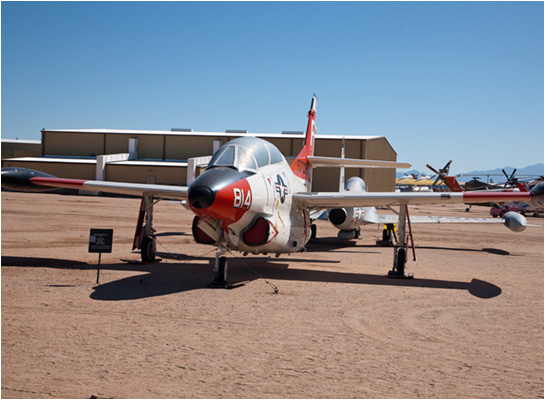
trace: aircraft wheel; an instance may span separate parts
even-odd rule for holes
[[[314,224],[312,224],[311,227],[311,235],[310,239],[316,239],[317,233],[317,226]]]
[[[391,278],[401,279],[404,278],[413,278],[412,274],[405,276],[405,272],[406,252],[405,248],[398,248],[396,256],[396,264],[393,269],[388,272],[388,277]]]
[[[223,256],[219,259],[218,273],[218,277],[220,281],[224,284],[226,283],[226,276],[227,262],[227,258]]]
[[[155,245],[155,239],[151,237],[147,236],[142,239],[141,248],[141,257],[143,262],[154,262],[156,258]]]
[[[216,274],[212,283],[207,286],[214,288],[228,288],[227,280],[227,258],[221,255],[217,261],[217,266]]]
[[[405,270],[406,255],[406,251],[405,248],[401,248],[398,250],[397,257],[397,271],[400,276],[404,276]]]

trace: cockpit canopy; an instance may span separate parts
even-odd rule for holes
[[[278,149],[268,141],[253,137],[243,137],[231,141],[222,146],[214,155],[210,161],[206,170],[216,167],[229,167],[237,169],[239,171],[256,172],[257,169],[264,166],[281,162],[284,158]]]

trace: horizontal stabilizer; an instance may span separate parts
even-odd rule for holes
[[[309,156],[308,159],[313,167],[337,167],[360,168],[410,168],[412,164],[391,161],[375,160],[352,159],[346,158],[324,157],[318,156]]]

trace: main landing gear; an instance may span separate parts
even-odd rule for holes
[[[142,262],[151,263],[156,261],[156,240],[154,236],[144,236],[142,240],[140,252],[141,252],[141,256]]]
[[[407,257],[406,227],[408,222],[409,232],[412,244],[413,250],[414,262],[416,259],[414,252],[414,244],[412,241],[412,235],[407,206],[400,206],[398,229],[398,238],[393,246],[394,252],[393,268],[388,273],[388,278],[406,279],[410,279],[414,277],[413,273],[407,274],[405,272],[405,268]]]
[[[133,244],[133,250],[139,249],[141,254],[141,259],[143,263],[151,263],[157,261],[156,254],[156,242],[155,231],[152,226],[153,218],[153,206],[160,200],[154,201],[153,196],[143,196],[142,199]]]

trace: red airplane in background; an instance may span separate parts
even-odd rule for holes
[[[155,231],[153,227],[153,205],[160,199],[184,200],[195,215],[192,227],[193,236],[197,242],[217,247],[214,286],[227,287],[226,251],[239,251],[245,254],[287,254],[303,251],[312,234],[311,210],[341,210],[344,215],[343,227],[353,229],[365,220],[366,212],[371,217],[375,206],[398,207],[398,235],[393,247],[394,255],[393,269],[388,274],[392,277],[408,277],[405,272],[408,245],[406,232],[411,223],[407,206],[443,203],[484,203],[514,201],[526,201],[543,208],[543,183],[528,192],[469,192],[449,193],[421,192],[417,193],[367,192],[364,185],[351,179],[347,183],[348,191],[311,193],[313,167],[383,168],[409,168],[411,164],[385,161],[321,157],[314,156],[316,97],[312,97],[303,148],[291,166],[277,148],[268,141],[249,136],[230,141],[215,152],[206,169],[189,187],[85,180],[60,179],[38,171],[19,168],[2,169],[2,187],[22,191],[42,191],[54,188],[72,188],[103,192],[133,195],[142,197],[133,247],[141,250],[142,261],[155,261]],[[522,231],[526,224],[525,218],[515,213],[507,213],[504,217],[505,225],[513,231]],[[367,222],[378,222],[371,218]]]

